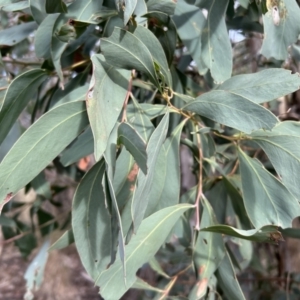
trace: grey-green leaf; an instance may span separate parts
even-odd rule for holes
[[[46,11],[48,14],[57,13],[67,13],[68,10],[66,4],[61,0],[46,0],[46,4],[45,7]]]
[[[256,73],[250,74],[237,75],[229,79],[222,84],[217,87],[216,90],[222,90],[242,97],[256,103],[261,103],[270,101],[288,94],[293,92],[299,89],[300,85],[300,79],[299,74],[293,74],[288,70],[277,68],[269,68]]]
[[[120,68],[129,69],[129,70],[134,69],[144,72],[148,75],[151,81],[157,86],[159,86],[156,76],[153,59],[151,54],[149,50],[142,41],[138,37],[131,33],[125,30],[119,28],[115,28],[112,34],[109,38],[103,38],[101,41],[101,49],[107,63],[113,66]]]
[[[4,158],[0,165],[0,198],[1,203],[10,195],[16,193],[40,173],[67,145],[78,136],[83,129],[88,125],[88,120],[85,107],[83,102],[74,102],[63,105],[51,110],[45,114],[29,128],[25,132],[18,140]]]
[[[136,234],[132,238],[129,244],[124,248],[127,254],[125,263],[127,267],[127,283],[126,286],[123,280],[122,267],[121,259],[117,258],[114,264],[108,269],[102,273],[96,281],[96,285],[100,287],[101,296],[106,299],[120,299],[123,294],[133,285],[136,280],[136,272],[143,264],[147,262],[153,257],[167,237],[172,228],[183,213],[192,207],[192,205],[186,204],[181,204],[175,206],[166,208],[157,212],[144,220],[143,221]]]
[[[4,98],[0,113],[0,145],[19,116],[22,111],[35,94],[39,86],[45,81],[47,77],[47,73],[43,70],[39,69],[33,69],[21,74],[12,81],[7,90]]]
[[[56,242],[52,244],[50,248],[49,247],[48,252],[55,250],[63,249],[64,248],[68,246],[73,243],[74,243],[74,237],[73,230],[71,229],[64,232],[64,233]]]
[[[194,253],[193,258],[198,276],[198,282],[192,290],[189,295],[189,299],[193,300],[200,299],[205,295],[210,278],[222,261],[225,254],[225,249],[223,240],[221,234],[210,233],[208,232],[200,231],[196,240]],[[204,197],[202,200],[203,205],[203,209],[201,221],[200,228],[203,228],[217,224],[216,218],[212,208],[208,201]]]
[[[246,211],[253,225],[257,228],[267,225],[276,225],[284,228],[291,227],[294,218],[300,215],[300,206],[297,200],[281,182],[264,168],[260,162],[247,156],[243,151],[239,150],[239,154],[240,168],[242,180],[243,195]]]
[[[300,9],[297,3],[293,0],[287,0],[283,1],[278,1],[279,4],[278,7],[280,17],[279,24],[275,24],[275,23],[272,17],[272,10],[270,10],[265,14],[263,16],[264,30],[266,34],[264,35],[264,39],[261,51],[263,55],[269,58],[274,58],[278,60],[285,60],[288,56],[288,47],[292,44],[297,41],[300,31],[300,25],[298,21],[300,12]]]
[[[130,72],[125,70],[118,70],[106,63],[102,55],[95,55],[92,57],[93,67],[93,75],[87,95],[87,109],[95,143],[95,147],[94,154],[97,161],[101,158],[106,148],[109,136],[116,123],[123,106],[127,92],[128,82],[130,76]]]
[[[147,160],[146,143],[138,133],[130,124],[126,123],[121,123],[119,127],[118,128],[118,143],[119,143],[123,144],[126,148],[132,155],[139,166],[145,175],[147,174]]]
[[[147,161],[148,168],[148,172],[145,176],[140,170],[137,178],[137,184],[135,188],[132,200],[131,210],[133,223],[134,232],[136,232],[140,225],[143,219],[148,204],[150,192],[155,172],[155,168],[157,159],[161,148],[166,137],[169,121],[169,112],[167,112],[151,136],[147,148],[148,163]]]
[[[201,231],[204,231],[220,233],[231,236],[247,240],[259,242],[272,242],[277,243],[282,240],[282,238],[281,234],[278,230],[278,227],[274,225],[270,225],[264,226],[260,228],[248,230],[245,230],[237,229],[233,227],[226,225],[216,225],[208,227],[205,228],[201,228]]]
[[[125,0],[124,17],[124,25],[126,25],[131,17],[134,11],[137,4],[137,0]]]
[[[231,300],[245,300],[245,297],[242,291],[236,276],[235,271],[230,258],[229,254],[226,252],[225,256],[219,267],[216,272],[216,276],[218,281],[218,283],[223,291],[227,298]]]
[[[1,30],[0,35],[0,45],[14,46],[28,37],[30,33],[32,33],[37,27],[37,23],[35,22],[30,22],[26,23],[13,26],[9,28]]]
[[[89,155],[93,153],[94,147],[94,141],[92,132],[90,127],[88,127],[77,139],[68,149],[64,150],[60,159],[61,163],[65,166],[69,166],[69,165],[78,161],[82,158]]]
[[[229,126],[241,131],[248,133],[261,128],[270,130],[275,126],[278,120],[270,111],[263,107],[238,95],[236,95],[226,91],[220,91],[214,90],[198,97],[193,101],[182,107],[183,110],[188,110],[227,126]]]
[[[75,244],[83,265],[90,276],[95,280],[100,273],[106,269],[110,261],[111,246],[110,242],[111,238],[111,233],[110,216],[106,207],[103,189],[101,183],[105,170],[105,164],[103,160],[101,160],[88,171],[78,186],[74,197],[72,211],[72,227],[74,232]]]
[[[254,132],[251,136],[254,141],[265,151],[278,174],[280,178],[286,186],[299,201],[300,199],[300,192],[298,183],[300,182],[300,126],[299,122],[286,121],[278,124],[272,131],[267,133],[262,130]]]

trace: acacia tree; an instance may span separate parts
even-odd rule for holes
[[[0,141],[3,152],[7,152],[0,165],[0,196],[3,212],[0,220],[5,238],[14,240],[26,256],[34,247],[38,232],[47,240],[53,229],[70,227],[50,249],[63,248],[74,241],[84,267],[99,289],[103,299],[120,299],[129,288],[146,290],[149,298],[162,299],[217,299],[221,294],[224,299],[245,299],[236,275],[243,274],[249,265],[255,270],[254,245],[261,243],[277,244],[286,236],[296,234],[291,228],[293,218],[300,216],[300,129],[299,122],[285,120],[275,115],[276,99],[299,90],[300,76],[282,68],[282,63],[294,71],[298,70],[299,48],[297,41],[300,31],[300,12],[296,0],[249,1],[165,0],[98,0],[65,2],[61,0],[16,1],[1,0],[2,16],[9,16],[16,23],[9,27],[2,21],[0,40],[5,76],[1,81]],[[45,203],[57,205],[52,198],[62,189],[46,180],[48,170],[54,170],[78,183],[73,199],[72,212],[59,223],[60,216],[52,215],[45,210]],[[240,74],[249,71],[247,61],[242,59],[242,67],[233,66],[233,50],[227,29],[238,31],[246,36],[251,32],[265,33],[260,55],[250,53],[252,74]],[[11,200],[23,187],[36,190],[37,200],[31,206],[32,227],[18,221],[18,209],[25,204]],[[180,160],[180,153],[185,146],[193,162],[190,166],[197,183],[184,192],[181,171],[189,159]],[[30,114],[32,123],[10,148],[8,136],[21,114]],[[37,257],[40,268],[28,273],[28,282],[40,281],[49,244],[44,244]],[[159,276],[155,287],[138,278],[137,271],[147,263]],[[76,162],[92,154],[96,161],[90,169],[81,171]],[[191,279],[185,286],[180,279],[185,276]],[[235,62],[238,49],[234,46]]]

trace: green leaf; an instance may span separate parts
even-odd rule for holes
[[[125,0],[124,17],[124,25],[126,25],[131,17],[134,11],[137,4],[137,0]]]
[[[41,24],[47,16],[47,14],[45,8],[45,4],[46,0],[29,0],[31,14],[35,21],[39,24]],[[51,32],[49,33],[52,33],[52,29]]]
[[[175,10],[176,5],[176,1],[172,0],[150,0],[147,2],[148,12],[155,11],[164,13],[168,15],[173,15]]]
[[[14,3],[8,4],[2,7],[1,6],[1,10],[8,12],[23,10],[29,7],[29,2],[27,0],[25,1],[21,1]]]
[[[80,159],[93,153],[94,147],[94,141],[92,132],[90,127],[85,130],[69,148],[63,151],[62,155],[60,159],[61,163],[65,166],[68,166],[80,160]]]
[[[199,299],[203,297],[206,293],[209,281],[211,277],[220,264],[224,257],[225,253],[225,249],[222,237],[220,234],[211,233],[202,231],[200,231],[196,241],[193,255],[193,259],[195,263],[196,271],[198,275],[198,282],[192,290],[189,295],[189,299]],[[204,228],[206,227],[215,225],[217,222],[212,208],[207,200],[204,197],[202,200],[203,206],[203,210],[201,220],[200,228]]]
[[[293,74],[288,70],[276,68],[269,68],[253,74],[249,74],[239,75],[233,77],[223,83],[216,88],[218,90],[222,90],[242,97],[256,103],[261,103],[270,101],[288,94],[293,92],[299,89],[300,83],[300,78],[298,74]]]
[[[165,290],[161,290],[152,286],[145,281],[138,277],[137,277],[135,282],[134,283],[131,288],[133,289],[137,289],[150,291],[158,293],[163,293],[164,291]]]
[[[156,162],[161,148],[166,137],[168,127],[169,119],[169,113],[167,112],[151,136],[147,148],[147,153],[148,159],[147,163],[148,167],[148,172],[146,176],[140,171],[139,171],[135,188],[132,200],[131,211],[132,215],[133,225],[134,232],[136,232],[140,225],[143,219],[149,200],[149,195],[151,190],[153,179],[154,179]]]
[[[177,35],[176,27],[174,22],[169,16],[169,15],[156,11],[152,12],[152,11],[144,16],[148,18],[150,25],[152,21],[155,25],[155,34],[162,46],[168,61],[169,66],[171,65],[173,60],[175,49],[176,49]]]
[[[150,119],[152,119],[165,114],[166,112],[166,106],[157,104],[156,105],[144,103],[139,103],[140,110],[141,113]],[[137,109],[135,105],[133,104],[129,104],[127,107],[127,118],[130,119],[134,117],[134,113],[135,114]]]
[[[264,168],[260,162],[247,156],[245,153],[239,150],[240,171],[241,171],[243,194],[246,211],[253,225],[257,228],[272,224],[280,226],[284,228],[291,227],[292,221],[294,218],[300,215],[300,206],[298,202],[285,186],[275,177]]]
[[[111,233],[110,216],[106,207],[103,189],[101,183],[105,170],[105,163],[101,160],[88,171],[78,186],[74,196],[72,211],[72,225],[76,247],[80,257],[81,261],[89,275],[95,280],[100,273],[106,269],[110,261],[111,246],[110,242],[111,238]]]
[[[123,294],[133,285],[136,280],[136,272],[143,264],[147,262],[153,257],[167,237],[172,228],[183,213],[188,209],[192,208],[192,206],[187,204],[182,204],[166,208],[157,212],[144,220],[143,221],[136,234],[132,238],[129,244],[124,248],[127,254],[125,262],[127,269],[127,285],[124,284],[122,271],[122,264],[119,258],[117,258],[114,264],[97,278],[96,283],[100,288],[101,296],[106,299],[120,299]]]
[[[280,232],[278,231],[278,227],[274,225],[269,225],[261,227],[262,228],[247,230],[242,230],[226,225],[215,225],[213,226],[208,227],[204,228],[201,228],[201,231],[213,232],[220,233],[231,236],[247,240],[258,242],[265,242],[278,243],[278,241],[282,241],[282,236]]]
[[[300,25],[298,21],[300,13],[299,5],[293,0],[287,0],[283,1],[277,1],[280,20],[278,25],[275,24],[273,19],[272,8],[265,14],[263,16],[264,29],[265,33],[262,47],[261,51],[264,56],[268,58],[274,58],[278,60],[285,60],[288,56],[288,47],[292,44],[297,41],[300,31]]]
[[[217,122],[244,132],[249,133],[254,130],[263,128],[264,129],[271,129],[277,124],[278,120],[270,111],[261,106],[238,95],[236,95],[226,91],[220,91],[214,90],[198,97],[193,101],[182,107],[182,109],[191,111],[208,118]]]
[[[187,48],[191,56],[192,56],[198,67],[201,71],[203,68],[203,63],[201,59],[202,51],[202,44],[201,40],[202,32],[202,28],[204,27],[206,20],[201,10],[197,7],[193,5],[188,4],[183,0],[178,0],[176,7],[174,16],[172,18],[176,25],[178,34],[183,43]]]
[[[128,82],[130,75],[128,71],[116,69],[105,62],[102,55],[95,55],[92,57],[93,67],[93,77],[92,77],[89,90],[87,94],[87,109],[95,143],[94,155],[97,161],[101,158],[106,148],[108,139],[111,132],[116,123],[123,106],[124,101],[127,94]]]
[[[35,50],[37,57],[42,58],[49,58],[51,55],[50,50],[52,38],[53,29],[56,21],[59,15],[60,14],[52,14],[54,15],[49,15],[42,21],[37,30],[35,34],[35,38],[34,42]]]
[[[0,226],[6,227],[17,228],[17,224],[16,223],[13,219],[9,218],[4,215],[0,215]]]
[[[143,42],[138,37],[127,31],[119,28],[115,28],[112,34],[109,38],[103,38],[101,41],[101,49],[107,63],[113,66],[130,70],[133,69],[144,72],[148,75],[151,80],[158,88],[159,84],[156,77],[156,73],[152,56],[149,50]]]
[[[121,123],[119,127],[118,128],[118,143],[119,143],[123,144],[126,148],[132,155],[144,174],[146,175],[147,173],[147,161],[146,144],[145,142],[137,132],[130,124],[126,123]]]
[[[156,70],[157,73],[162,73],[159,75],[159,79],[161,74],[163,79],[169,87],[172,87],[172,78],[166,57],[166,56],[162,47],[155,35],[149,30],[143,26],[137,26],[136,30],[135,28],[134,34],[139,40],[143,42],[147,49],[151,49],[151,55],[154,61],[158,66],[159,70]]]
[[[162,158],[165,162],[160,163],[159,159],[155,168],[156,172],[155,174],[155,178],[157,177],[159,182],[161,182],[156,185],[162,184],[162,189],[158,195],[154,197],[151,189],[150,199],[153,204],[150,206],[155,206],[157,210],[170,206],[175,205],[179,203],[180,193],[180,180],[181,182],[180,159],[179,155],[180,149],[180,141],[182,130],[186,122],[185,119],[174,129],[170,136],[166,140],[163,145],[164,154]],[[153,190],[156,188],[153,186]]]
[[[231,43],[229,38],[225,21],[226,12],[229,0],[224,0],[220,1],[212,1],[207,8],[208,12],[206,20],[204,25],[201,29],[201,44],[202,48],[201,57],[203,63],[210,71],[213,78],[216,82],[222,82],[227,79],[231,78],[232,68],[232,48]],[[218,50],[222,48],[222,51]]]
[[[284,237],[294,238],[296,239],[300,239],[300,230],[297,228],[285,228],[287,229],[282,229],[281,232]]]
[[[62,89],[64,88],[63,81],[64,83],[64,78],[62,70],[61,61],[61,57],[66,48],[68,44],[61,41],[54,35],[53,34],[51,41],[50,50],[52,61],[58,76],[61,82],[61,87]],[[58,20],[57,18],[56,22],[57,24],[57,20]],[[54,27],[55,29],[55,24]]]
[[[263,131],[256,131],[251,134],[252,140],[262,148],[268,156],[276,171],[279,177],[294,196],[300,201],[300,191],[298,185],[300,181],[300,126],[298,122],[286,121],[288,122],[283,122],[274,127],[272,131],[267,133]]]
[[[28,37],[30,33],[32,33],[37,27],[37,23],[35,22],[30,22],[22,24],[16,25],[6,29],[2,29],[0,33],[0,45],[13,46],[19,43]]]
[[[57,250],[65,248],[74,242],[74,237],[73,230],[71,229],[66,231],[65,231],[63,235],[54,243],[51,246],[48,250],[48,252],[55,250]]]
[[[46,4],[45,7],[46,11],[48,14],[57,13],[67,13],[68,11],[66,4],[61,0],[46,0]]]
[[[230,257],[227,252],[226,252],[225,256],[219,267],[216,272],[216,276],[218,281],[218,283],[223,291],[227,298],[233,300],[245,300],[245,297],[242,291],[236,276],[234,268],[231,261]]]
[[[83,102],[75,102],[62,105],[49,111],[40,118],[30,127],[24,133],[14,145],[4,158],[0,165],[0,194],[1,204],[12,195],[16,193],[40,173],[67,145],[78,136],[81,131],[88,125],[88,120]]]
[[[20,114],[35,94],[39,86],[46,80],[47,76],[46,72],[40,69],[33,69],[21,74],[12,81],[7,90],[4,98],[0,113],[0,144],[1,144]]]

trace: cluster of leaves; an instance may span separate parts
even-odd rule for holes
[[[9,215],[22,205],[9,200],[24,187],[34,189],[39,197],[31,206],[31,216],[38,215],[38,227],[44,237],[59,226],[57,218],[44,210],[44,204],[48,199],[54,206],[53,195],[57,192],[44,177],[44,170],[55,169],[79,182],[73,199],[71,227],[51,248],[61,248],[74,241],[86,271],[100,288],[100,295],[106,299],[119,299],[130,288],[144,289],[159,298],[215,299],[218,290],[228,299],[245,299],[235,273],[248,267],[252,257],[252,241],[277,244],[282,238],[281,229],[292,227],[292,220],[300,214],[300,189],[300,124],[293,121],[282,122],[262,104],[296,91],[300,85],[299,75],[283,69],[270,68],[254,74],[231,76],[233,67],[232,48],[227,28],[250,30],[262,27],[258,20],[262,15],[265,35],[261,52],[264,56],[279,61],[287,58],[289,46],[296,42],[300,32],[299,22],[300,10],[295,0],[279,0],[275,3],[240,1],[238,6],[235,1],[133,0],[118,1],[110,0],[76,0],[67,4],[60,0],[18,1],[2,0],[0,4],[5,12],[19,12],[19,24],[0,31],[0,43],[10,50],[23,41],[34,31],[34,55],[44,60],[39,68],[29,68],[13,79],[8,86],[6,80],[1,80],[0,143],[5,146],[9,133],[25,108],[31,111],[32,123],[11,147],[0,164],[0,201],[5,213]],[[193,158],[193,171],[198,183],[181,196],[180,145],[188,147]],[[31,230],[19,222],[17,209],[12,218],[1,216],[4,235],[8,239],[22,231]],[[137,272],[147,262],[163,279],[155,288],[137,277]],[[82,176],[75,163],[91,153],[97,162]],[[177,282],[180,275],[194,273],[194,284],[187,293]],[[16,240],[21,247],[35,246],[34,233]],[[157,258],[177,265],[167,274],[154,257],[158,251]],[[194,64],[203,78],[195,82],[186,72]],[[274,22],[273,7],[279,9],[279,21]],[[43,246],[41,256],[45,261],[47,247]],[[26,65],[26,61],[12,61]]]

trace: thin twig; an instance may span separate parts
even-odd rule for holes
[[[234,175],[237,169],[239,164],[239,160],[237,159],[233,168],[229,174],[227,175],[230,176]]]
[[[25,61],[13,59],[5,57],[3,57],[2,60],[5,63],[17,64],[25,66],[37,65],[41,65],[42,63],[43,62],[35,61]]]
[[[0,87],[0,91],[5,90],[9,87],[7,86],[3,87]]]
[[[176,275],[175,278],[174,276],[169,284],[168,283],[168,288],[165,290],[164,291],[159,299],[160,300],[161,300],[168,296],[169,293],[172,288],[177,280],[178,277]]]
[[[195,228],[196,230],[200,230],[200,201],[203,195],[203,187],[202,189],[203,183],[203,155],[202,151],[201,138],[199,134],[197,134],[197,144],[199,152],[199,173],[198,188],[197,195],[195,203],[196,211],[196,223]],[[197,124],[195,129],[196,133],[199,129],[198,124]]]
[[[122,122],[126,122],[127,120],[127,107],[129,98],[131,94],[132,86],[132,82],[134,75],[133,70],[131,76],[131,77],[129,81],[126,97],[123,105],[123,109]]]

